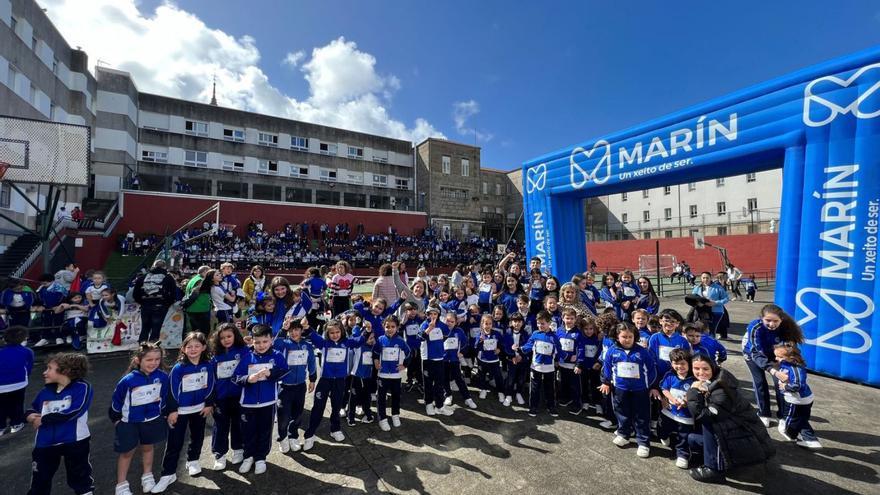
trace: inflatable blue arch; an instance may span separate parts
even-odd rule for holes
[[[798,320],[808,338],[803,352],[812,369],[841,377],[880,386],[880,347],[872,344],[880,335],[880,323],[874,309],[880,286],[877,276],[878,229],[880,225],[880,47],[805,69],[626,130],[539,157],[523,165],[528,255],[542,258],[546,269],[563,278],[586,269],[583,200],[588,197],[690,182],[783,167],[782,202],[778,248],[776,302]]]

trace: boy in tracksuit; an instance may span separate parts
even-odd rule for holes
[[[350,359],[349,394],[347,417],[347,424],[351,427],[356,426],[356,412],[359,407],[363,412],[362,422],[370,423],[375,419],[370,408],[371,404],[371,393],[375,386],[373,376],[374,369],[373,356],[373,347],[375,343],[374,335],[370,328],[370,322],[364,322],[367,328],[363,329],[359,326],[354,327],[352,336],[357,337],[364,333],[367,338],[359,348],[353,349],[349,355]]]
[[[31,319],[31,309],[35,302],[35,298],[34,294],[30,289],[26,288],[24,282],[20,280],[11,280],[9,287],[0,293],[0,307],[4,308],[8,317],[8,322],[9,326],[20,326],[29,327]]]
[[[33,467],[29,495],[49,495],[52,485],[52,480],[63,456],[68,485],[76,495],[93,494],[94,482],[89,456],[90,448],[90,434],[88,426],[88,413],[93,395],[92,386],[84,380],[88,370],[88,361],[85,355],[73,353],[56,354],[48,361],[43,375],[46,385],[37,395],[27,412],[27,420],[37,431],[34,449],[32,453]]]
[[[632,323],[626,322],[617,325],[617,340],[612,348],[607,351],[603,365],[602,374],[603,384],[600,389],[603,394],[613,393],[613,408],[619,425],[612,443],[620,447],[627,445],[634,429],[638,444],[637,455],[644,458],[649,456],[651,406],[650,405],[650,388],[656,379],[657,366],[650,352],[638,345],[636,335],[637,331]]]
[[[34,352],[21,344],[27,339],[28,329],[22,326],[13,326],[8,328],[4,334],[6,345],[0,349],[0,435],[6,432],[7,424],[10,428],[10,433],[16,433],[24,427],[24,403],[25,391],[28,385],[28,378],[34,364]]]
[[[519,311],[511,315],[509,319],[509,330],[505,333],[503,342],[506,355],[515,357],[508,362],[508,371],[506,385],[508,393],[504,403],[505,406],[510,406],[514,395],[518,405],[524,405],[525,401],[523,395],[525,392],[525,384],[528,373],[530,362],[526,359],[516,360],[515,358],[523,345],[529,340],[530,333],[524,329],[524,317]]]
[[[582,371],[579,366],[578,356],[580,355],[579,350],[584,344],[580,328],[577,325],[577,315],[573,308],[567,308],[562,312],[563,326],[556,331],[560,347],[560,351],[557,356],[557,361],[559,369],[561,391],[560,395],[564,397],[559,404],[563,406],[569,406],[568,413],[573,414],[579,414],[583,406],[581,392],[580,375]]]
[[[280,451],[285,454],[291,450],[297,452],[302,448],[299,439],[299,429],[307,392],[310,393],[314,391],[317,379],[315,350],[312,344],[302,338],[303,329],[300,321],[288,319],[285,323],[288,337],[274,340],[273,347],[283,355],[289,371],[281,378],[279,396],[280,402],[277,412],[278,433],[277,437]]]
[[[270,450],[275,408],[278,397],[277,383],[288,371],[287,362],[282,354],[272,348],[272,331],[270,327],[258,324],[251,328],[254,351],[242,357],[233,374],[233,381],[242,387],[241,399],[242,415],[242,430],[245,441],[244,450],[245,458],[238,471],[243,474],[247,473],[255,466],[255,474],[262,474],[266,471],[265,459]]]
[[[433,416],[437,414],[452,415],[452,410],[444,406],[444,402],[445,358],[444,340],[449,334],[449,328],[440,319],[440,309],[434,306],[426,308],[426,321],[422,323],[419,335],[422,361],[425,383],[425,393],[424,398],[427,416]]]
[[[392,315],[386,318],[383,323],[384,334],[375,339],[373,350],[374,365],[378,372],[378,386],[377,409],[379,420],[379,426],[382,431],[390,431],[391,426],[400,427],[400,384],[403,370],[407,367],[408,362],[412,360],[411,351],[405,340],[397,333],[400,325],[398,318]],[[387,415],[386,401],[389,393],[391,394],[391,405],[392,413],[390,426]]]
[[[551,326],[552,316],[548,311],[540,311],[536,317],[537,331],[532,333],[528,341],[522,347],[514,359],[514,363],[518,364],[521,360],[531,357],[530,395],[529,402],[529,416],[533,417],[537,416],[542,392],[549,412],[552,417],[558,417],[555,400],[555,367],[556,357],[560,351],[558,339],[555,332]]]
[[[727,353],[726,348],[715,339],[707,334],[702,333],[704,326],[701,322],[684,325],[684,334],[691,347],[693,356],[700,355],[705,355],[711,359],[719,365],[727,359]]]
[[[421,388],[423,384],[420,350],[420,342],[418,336],[424,318],[420,317],[417,306],[410,302],[404,304],[404,313],[400,321],[400,325],[402,328],[402,336],[405,340],[412,353],[412,358],[410,364],[407,368],[407,391]],[[424,394],[424,389],[420,391]]]
[[[648,345],[648,349],[651,353],[657,367],[656,374],[661,377],[671,370],[669,355],[672,350],[676,348],[691,350],[690,345],[687,340],[679,331],[680,326],[682,322],[682,317],[674,310],[668,309],[660,312],[661,332],[651,335]]]
[[[450,330],[443,344],[445,355],[444,359],[445,373],[443,380],[443,386],[446,397],[444,401],[444,406],[451,406],[453,401],[452,389],[450,385],[450,381],[454,381],[458,390],[468,407],[472,409],[476,409],[476,404],[471,397],[470,393],[463,378],[460,365],[460,359],[466,349],[468,342],[467,336],[461,328],[457,326],[458,318],[455,313],[450,312],[445,315],[445,321]]]
[[[60,284],[56,283],[52,274],[44,274],[39,278],[40,286],[37,290],[38,305],[42,307],[42,317],[41,324],[43,327],[41,334],[41,340],[45,340],[49,343],[61,344],[65,341],[62,336],[62,332],[61,328],[64,322],[64,314],[60,311],[56,312],[55,308],[62,304],[67,295],[66,292]],[[66,340],[69,343],[73,340],[69,335]]]

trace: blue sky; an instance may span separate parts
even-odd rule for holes
[[[392,117],[410,126],[420,117],[448,138],[473,144],[475,127],[479,135],[483,166],[508,170],[546,152],[642,122],[809,65],[872,46],[880,42],[880,3],[873,1],[602,2],[402,1],[330,1],[312,2],[195,0],[176,2],[177,7],[198,17],[208,28],[220,30],[237,39],[250,35],[259,53],[259,67],[276,89],[299,100],[308,98],[310,86],[301,69],[315,47],[325,46],[341,36],[375,58],[375,73],[384,78],[394,77],[398,83],[386,83],[383,104]],[[461,127],[467,133],[462,135],[452,116],[455,102],[476,102]],[[288,53],[302,51],[306,55],[297,68],[281,62]],[[139,2],[140,13],[148,18],[160,2],[152,0]]]

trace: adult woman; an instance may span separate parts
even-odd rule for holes
[[[258,265],[254,265],[251,269],[250,274],[245,280],[241,287],[244,294],[244,299],[247,306],[252,308],[257,294],[263,291],[267,280],[262,266]]]
[[[721,284],[713,280],[711,272],[702,272],[700,279],[700,284],[693,288],[692,294],[709,300],[702,304],[711,308],[711,320],[709,324],[709,330],[714,338],[725,312],[724,306],[729,300],[727,292]],[[726,330],[722,336],[722,338],[726,338]]]
[[[728,282],[730,286],[730,290],[733,292],[734,296],[733,300],[735,301],[742,298],[742,295],[739,290],[740,280],[743,275],[742,271],[731,263],[728,263],[726,271]]]
[[[579,318],[585,318],[592,317],[593,313],[588,309],[580,299],[578,286],[571,282],[563,284],[559,291],[560,295],[558,302],[559,311],[569,308],[573,309]]]
[[[637,281],[640,293],[636,308],[644,309],[651,314],[656,314],[659,310],[660,302],[651,282],[647,277],[640,276]]]
[[[272,279],[270,286],[272,295],[275,300],[275,305],[273,314],[271,319],[273,335],[277,335],[280,330],[287,312],[296,304],[294,297],[293,291],[288,280],[283,277],[277,276]]]
[[[801,344],[804,339],[801,329],[793,319],[779,307],[769,303],[761,309],[761,318],[752,321],[748,326],[742,340],[742,353],[749,371],[752,376],[760,420],[766,426],[770,426],[770,408],[768,383],[766,379],[765,371],[769,372],[773,378],[773,388],[775,392],[777,408],[777,418],[782,418],[785,412],[785,404],[782,391],[778,388],[778,380],[779,372],[774,367],[775,362],[774,345],[781,343]]]
[[[760,424],[750,403],[739,395],[736,378],[729,372],[719,368],[711,358],[705,355],[698,355],[693,357],[692,370],[696,381],[686,394],[688,408],[698,427],[687,438],[693,452],[703,451],[703,465],[690,470],[691,477],[698,481],[717,482],[724,480],[724,472],[729,468],[763,462],[774,455],[775,449],[766,431]]]
[[[378,277],[374,284],[371,299],[374,300],[381,297],[387,301],[396,301],[398,298],[398,291],[394,283],[392,276],[392,265],[384,262],[379,268]]]

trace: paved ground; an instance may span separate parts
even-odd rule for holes
[[[310,453],[283,455],[273,448],[266,476],[242,476],[231,470],[221,473],[205,470],[201,476],[192,479],[185,474],[165,493],[178,494],[210,493],[267,495],[287,493],[526,493],[623,493],[732,493],[736,492],[817,494],[840,493],[880,493],[880,427],[880,390],[813,375],[811,385],[817,398],[812,422],[825,448],[815,453],[779,442],[777,456],[766,465],[733,472],[725,486],[699,486],[674,466],[670,449],[654,445],[650,459],[637,459],[634,446],[623,450],[611,444],[611,434],[597,427],[598,419],[568,416],[528,418],[522,408],[505,408],[493,400],[480,401],[477,412],[459,408],[452,417],[428,418],[412,396],[405,396],[402,428],[382,433],[375,424],[343,429],[348,437],[342,444],[329,441],[326,421],[319,432],[320,441]],[[92,458],[99,494],[112,493],[115,474],[115,456],[112,452],[112,429],[106,414],[112,387],[126,366],[123,358],[95,358],[91,380],[98,392],[91,411]],[[26,431],[0,439],[0,472],[5,485],[0,493],[19,495],[27,492],[33,434]],[[740,334],[744,323],[752,319],[761,305],[736,302],[729,305],[735,325],[732,334]],[[733,352],[726,366],[740,378],[742,387],[752,388],[735,341],[726,343]],[[27,395],[30,401],[42,382],[36,369]],[[56,477],[56,493],[67,493],[62,470]],[[202,459],[203,466],[209,466],[209,430]],[[129,478],[135,487],[140,467],[135,465]],[[679,307],[678,302],[664,301],[664,306]],[[770,436],[780,438],[773,427]]]

